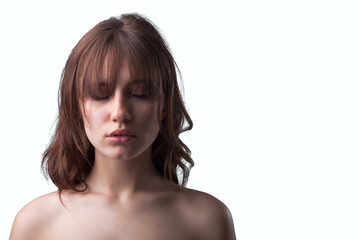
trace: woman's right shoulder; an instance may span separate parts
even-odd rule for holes
[[[41,239],[40,235],[58,214],[61,209],[61,204],[58,192],[53,192],[39,197],[33,200],[23,207],[18,213],[15,218],[12,228],[10,236],[10,240],[25,239]]]

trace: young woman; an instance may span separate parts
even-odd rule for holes
[[[70,54],[63,72],[59,94],[59,113],[56,131],[50,144],[44,153],[42,164],[45,173],[54,183],[58,187],[58,191],[37,198],[24,207],[16,216],[10,236],[10,240],[75,239],[144,239],[148,240],[175,239],[235,239],[234,228],[230,212],[224,204],[209,194],[189,189],[185,187],[193,162],[189,149],[179,138],[179,133],[192,129],[192,122],[185,108],[177,83],[177,70],[175,62],[164,40],[151,22],[142,16],[135,14],[127,14],[117,18],[113,18],[100,22],[81,39]]]

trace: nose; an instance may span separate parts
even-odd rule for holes
[[[111,121],[120,123],[127,122],[131,120],[130,107],[130,106],[129,102],[124,95],[119,93],[115,93],[115,95],[112,100],[111,109]]]

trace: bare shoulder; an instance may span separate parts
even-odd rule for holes
[[[182,194],[183,194],[182,201],[184,213],[189,222],[191,222],[194,230],[199,233],[199,238],[211,240],[212,239],[224,239],[229,240],[236,239],[235,235],[234,224],[232,218],[231,212],[225,204],[215,197],[207,193],[191,189],[183,189]]]
[[[56,215],[59,209],[59,200],[57,192],[53,192],[48,194],[44,195],[33,200],[21,209],[16,216],[11,231],[10,240],[25,239],[42,239],[39,235],[46,227]]]

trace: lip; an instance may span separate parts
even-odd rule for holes
[[[136,137],[136,135],[130,131],[126,129],[118,129],[110,133],[107,137],[110,141],[118,143],[123,143],[131,141],[132,139]]]

